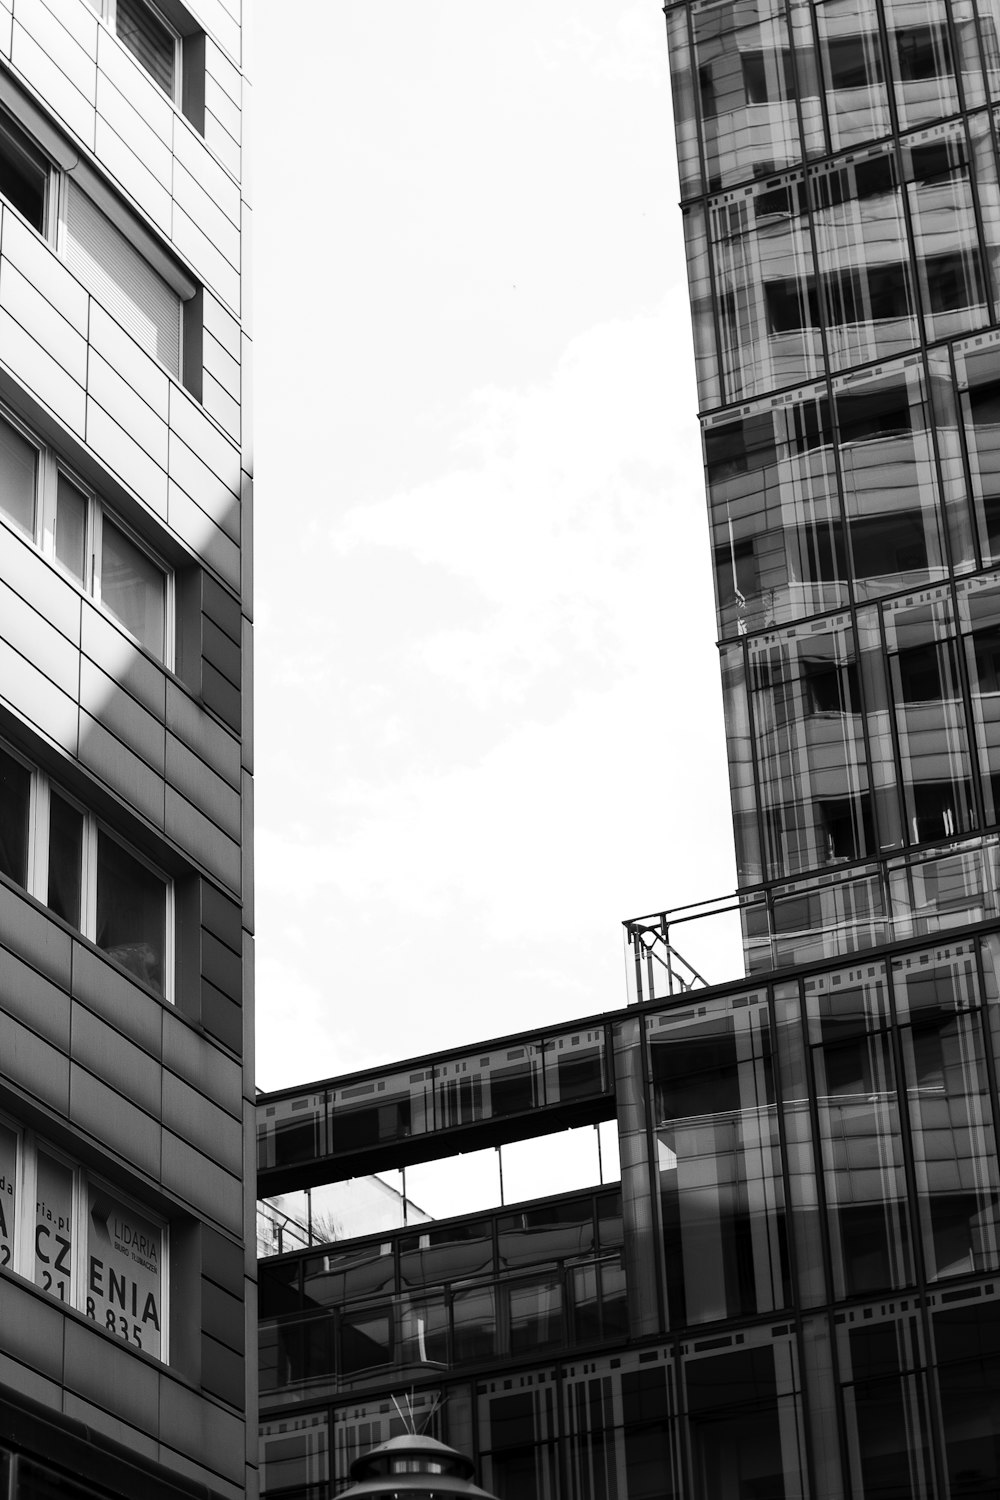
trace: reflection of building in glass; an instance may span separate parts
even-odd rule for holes
[[[261,1182],[271,1192],[393,1168],[434,1219],[270,1258],[261,1268],[263,1453],[267,1495],[316,1500],[345,1486],[351,1457],[396,1430],[394,1399],[411,1390],[432,1432],[475,1456],[485,1485],[506,1500],[951,1500],[1000,1494],[1000,799],[1000,48],[993,0],[680,0],[667,14],[715,576],[740,892],[713,912],[733,922],[742,969],[727,983],[715,950],[696,950],[690,909],[626,923],[634,1005],[554,1034],[520,1037],[261,1099],[258,1118]],[[538,1152],[567,1127],[593,1128],[601,1148],[585,1181],[527,1179],[505,1194],[504,1154],[530,1138]],[[495,1203],[432,1202],[414,1182],[426,1163],[493,1148],[501,1166]]]
[[[262,1189],[403,1167],[411,1181],[425,1162],[528,1139],[539,1148],[564,1125],[616,1121],[621,1157],[605,1150],[583,1186],[538,1179],[532,1193],[471,1212],[460,1193],[432,1219],[277,1255],[261,1262],[260,1372],[265,1493],[289,1500],[318,1500],[344,1487],[353,1457],[401,1429],[408,1396],[430,1431],[475,1453],[484,1482],[503,1497],[676,1497],[995,1495],[1000,1476],[996,1410],[1000,1391],[1000,1196],[996,1144],[1000,938],[996,921],[938,939],[902,942],[852,961],[779,967],[754,979],[652,999],[561,1034],[523,1036],[262,1099],[258,1121]],[[478,1106],[457,1119],[448,1106],[454,1076],[464,1077]]]
[[[248,347],[241,325],[241,230],[248,211],[241,185],[241,36],[239,0],[0,0],[0,1493],[13,1500],[234,1500],[256,1489],[253,1395],[244,1360],[256,1313],[252,1262],[247,1264],[246,1138],[253,1106],[250,1003],[243,1007],[251,867],[243,845],[252,759],[243,702],[251,610],[241,546],[249,530],[249,437],[240,412]]]

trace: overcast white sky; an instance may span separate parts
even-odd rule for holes
[[[621,919],[734,889],[734,873],[663,19],[658,0],[300,0],[293,28],[260,20],[255,75],[256,800],[258,1084],[271,1089],[625,1004]]]

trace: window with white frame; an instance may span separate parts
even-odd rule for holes
[[[116,520],[111,518],[98,497],[59,462],[54,454],[12,419],[0,415],[0,515],[22,532],[63,569],[156,658],[171,667],[172,574]]]
[[[0,873],[46,904],[52,912],[73,926],[123,968],[165,998],[171,997],[171,954],[172,886],[169,880],[102,825],[65,792],[53,786],[46,775],[0,745]]]
[[[26,1278],[41,1290],[85,1314],[107,1332],[163,1361],[167,1358],[165,1308],[168,1251],[166,1226],[14,1121],[0,1118],[0,1267]]]

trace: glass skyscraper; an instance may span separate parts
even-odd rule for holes
[[[745,920],[748,951],[763,949],[765,960],[842,952],[996,912],[1000,718],[995,710],[1000,639],[1000,213],[996,131],[1000,76],[996,10],[990,3],[830,0],[809,4],[737,2],[675,5],[667,16],[713,546],[740,884],[766,894]]]

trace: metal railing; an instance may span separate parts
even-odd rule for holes
[[[667,999],[707,986],[758,977],[775,970],[844,956],[889,943],[1000,917],[1000,837],[995,835],[948,842],[779,884],[624,921],[628,1003]]]

